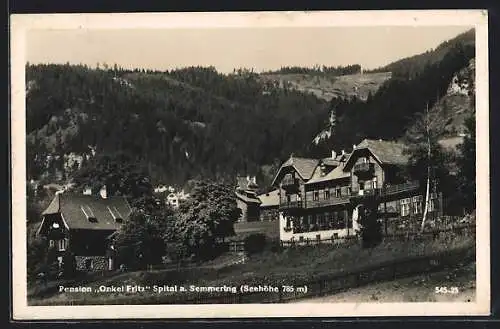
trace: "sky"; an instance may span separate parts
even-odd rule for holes
[[[117,65],[126,68],[137,68],[167,70],[189,66],[214,66],[219,72],[227,73],[239,68],[247,68],[259,72],[276,69],[282,66],[302,66],[311,67],[316,64],[330,66],[359,64],[365,69],[371,69],[383,66],[399,59],[427,51],[471,28],[470,26],[414,26],[392,27],[373,26],[369,27],[296,27],[179,29],[142,29],[98,30],[82,29],[60,30],[32,30],[27,33],[26,45],[27,49],[26,60],[30,63],[58,63],[83,64],[94,67],[98,64]]]

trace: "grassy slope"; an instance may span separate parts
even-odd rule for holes
[[[306,247],[295,249],[287,249],[279,253],[273,253],[269,252],[250,258],[246,263],[218,269],[207,268],[186,270],[179,272],[170,270],[144,271],[125,273],[112,277],[99,279],[86,285],[93,287],[129,284],[134,285],[186,285],[195,284],[203,286],[216,286],[225,284],[238,286],[242,284],[287,284],[297,280],[312,278],[326,274],[341,272],[351,272],[363,267],[397,259],[403,259],[409,256],[426,255],[445,250],[469,247],[474,250],[475,237],[460,237],[453,239],[449,237],[445,239],[432,241],[395,242],[385,243],[371,250],[365,250],[356,245],[348,248],[336,248],[331,246],[317,247]],[[30,304],[35,305],[48,305],[67,304],[73,301],[86,304],[124,304],[131,303],[138,304],[151,302],[160,303],[165,302],[170,298],[168,294],[157,294],[151,291],[139,294],[109,293],[111,294],[59,293],[53,292],[52,296],[42,299],[31,295]]]
[[[328,76],[301,74],[262,74],[261,77],[264,81],[286,81],[291,83],[294,88],[300,91],[308,93],[312,93],[317,97],[329,101],[333,98],[341,97],[348,97],[356,95],[361,99],[366,99],[370,91],[373,95],[384,82],[391,78],[391,72],[383,72],[381,73],[375,73],[359,74],[340,76],[336,77],[332,76]]]

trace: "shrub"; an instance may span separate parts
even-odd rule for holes
[[[244,243],[244,247],[245,251],[249,254],[261,253],[265,249],[266,245],[266,237],[265,235],[261,233],[256,233],[258,234],[252,234],[245,238]]]

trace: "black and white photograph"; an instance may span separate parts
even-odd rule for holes
[[[438,11],[185,13],[133,14],[13,15],[11,29],[12,93],[12,236],[14,316],[23,319],[202,317],[263,317],[415,315],[489,315],[489,245],[488,18],[485,10]]]

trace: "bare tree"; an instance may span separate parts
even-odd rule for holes
[[[431,153],[430,130],[430,125],[429,118],[430,120],[429,112],[428,103],[426,106],[426,114],[424,119],[425,123],[426,132],[427,148],[427,171],[426,192],[425,203],[422,220],[421,227],[421,232],[423,232],[425,227],[425,223],[427,218],[428,209],[430,193],[430,184],[431,162]]]

